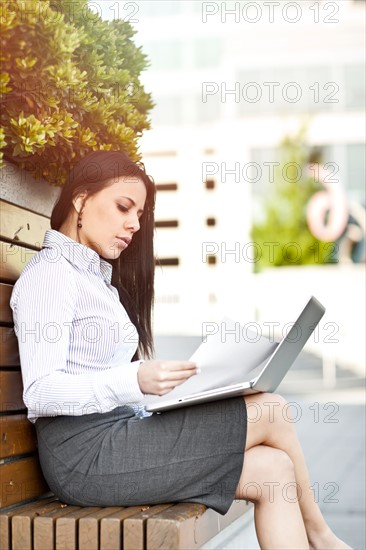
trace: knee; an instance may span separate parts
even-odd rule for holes
[[[294,465],[291,459],[288,454],[284,451],[279,449],[271,449],[271,455],[268,459],[268,473],[272,480],[281,483],[286,483],[291,482],[295,480],[295,472]]]
[[[264,491],[262,495],[264,499],[269,502],[275,502],[279,498],[284,499],[288,502],[297,502],[301,491],[296,479],[294,464],[288,454],[282,450],[274,449],[274,451],[271,462],[271,475],[268,476],[269,480],[268,482],[264,484],[266,491]]]
[[[245,498],[257,503],[273,502],[277,497],[285,495],[288,498],[294,498],[298,489],[296,481],[294,464],[289,456],[285,451],[265,445],[259,445],[250,449],[244,459],[244,464],[243,477],[241,478],[237,493],[238,498]]]
[[[252,475],[257,478],[257,481],[272,481],[287,482],[295,479],[295,469],[294,464],[289,455],[284,450],[268,446],[269,445],[258,445],[248,451],[248,457],[251,461],[250,467],[254,468]],[[246,460],[244,457],[244,465]]]
[[[272,452],[268,453],[267,457],[268,461],[268,469],[265,476],[265,480],[262,484],[257,499],[258,504],[270,503],[274,503],[285,498],[288,501],[293,502],[297,501],[298,486],[296,482],[294,464],[286,452],[276,449],[271,449]]]

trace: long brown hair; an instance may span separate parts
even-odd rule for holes
[[[59,230],[73,208],[73,200],[79,193],[86,192],[90,196],[100,191],[112,183],[116,178],[126,176],[134,176],[142,180],[146,188],[147,195],[143,213],[140,219],[140,229],[135,235],[129,247],[116,260],[107,260],[112,266],[112,283],[118,290],[121,302],[125,308],[131,321],[135,325],[139,335],[139,347],[133,359],[143,356],[147,358],[151,357],[153,352],[152,321],[152,313],[154,294],[154,280],[155,260],[153,246],[154,220],[154,214],[156,190],[152,178],[146,174],[144,166],[140,163],[134,163],[123,151],[110,151],[100,150],[88,154],[75,165],[70,172],[68,180],[63,188],[51,214],[51,229]]]

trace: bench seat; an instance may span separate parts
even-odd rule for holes
[[[128,550],[190,550],[197,549],[250,509],[246,502],[234,503],[226,515],[222,516],[200,504],[190,503],[166,504],[152,506],[116,507],[99,508],[95,507],[81,507],[64,504],[51,495],[27,504],[0,510],[0,550],[117,550],[121,549]]]

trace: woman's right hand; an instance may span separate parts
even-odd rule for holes
[[[138,377],[138,382],[142,393],[149,394],[164,395],[186,380],[190,377],[198,372],[196,363],[185,361],[169,361],[150,360],[142,362],[139,367],[137,375]]]

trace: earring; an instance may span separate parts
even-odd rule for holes
[[[82,215],[80,211],[78,214],[77,226],[78,228],[82,228],[81,217],[81,216]]]

